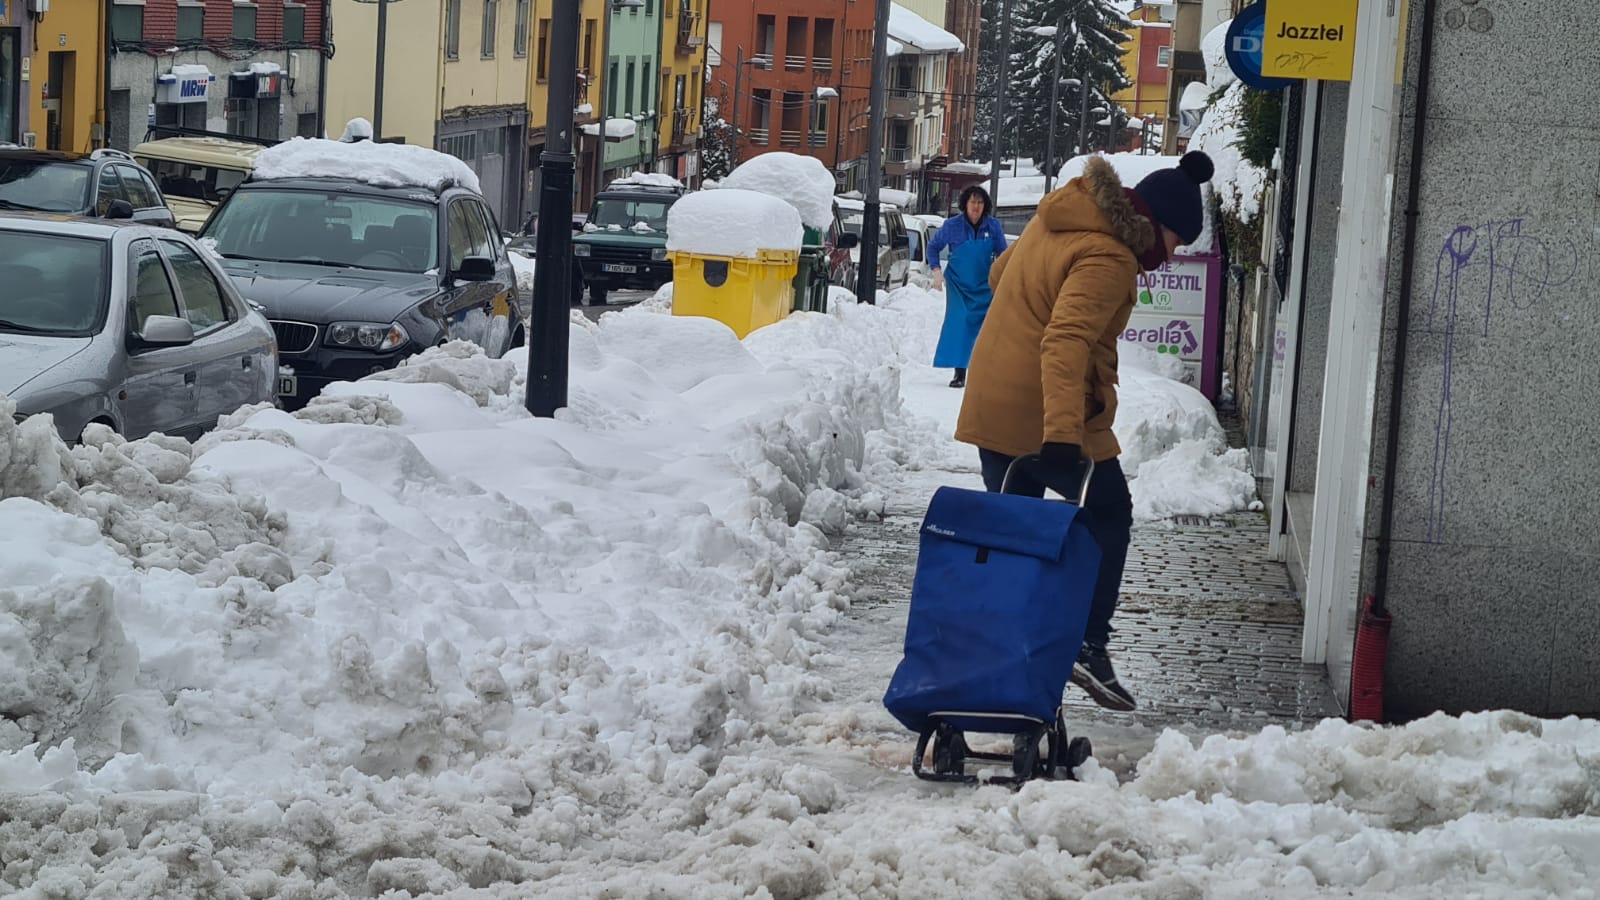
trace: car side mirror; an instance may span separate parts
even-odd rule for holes
[[[859,246],[860,240],[859,236],[853,233],[847,232],[840,235],[837,242],[837,246],[842,249],[854,249]]]
[[[892,246],[897,249],[908,249],[910,246],[910,239],[908,234],[903,233],[892,237]]]
[[[138,344],[148,348],[183,346],[192,344],[195,338],[193,327],[188,320],[176,317],[155,315],[145,320],[143,329],[137,336]]]
[[[460,267],[453,273],[453,277],[461,281],[472,282],[483,282],[493,280],[497,274],[495,261],[487,257],[477,256],[469,256],[464,258]]]
[[[112,199],[109,203],[103,218],[108,219],[132,219],[134,215],[134,209],[128,201],[120,199]]]

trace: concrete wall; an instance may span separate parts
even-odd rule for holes
[[[403,137],[407,143],[432,147],[440,106],[440,62],[443,51],[443,22],[440,3],[394,3],[389,4],[382,135]],[[349,0],[333,0],[332,23],[337,52],[329,64],[327,136],[337,140],[351,117],[373,118],[376,59],[377,5]],[[478,31],[468,31],[467,12],[477,4],[467,4],[463,10],[461,55],[477,59]]]
[[[1600,15],[1586,0],[1554,0],[1529,17],[1502,3],[1465,4],[1441,0],[1420,188],[1414,295],[1409,318],[1398,318],[1399,238],[1405,219],[1405,177],[1396,186],[1387,312],[1378,384],[1388,385],[1399,330],[1407,333],[1398,453],[1392,570],[1385,594],[1393,617],[1385,696],[1390,717],[1507,706],[1542,715],[1600,712],[1600,481],[1592,473],[1600,409],[1593,363],[1577,338],[1588,326],[1597,267],[1591,248],[1599,229],[1600,96],[1592,88],[1600,51],[1590,34]],[[1386,443],[1388,391],[1379,389],[1372,460],[1381,487]],[[1414,90],[1407,90],[1399,170],[1405,172],[1415,108]],[[1414,68],[1420,42],[1420,4],[1414,4],[1408,56]],[[1372,539],[1381,528],[1374,489],[1365,532]],[[1371,585],[1375,549],[1369,539],[1364,556],[1366,582]]]

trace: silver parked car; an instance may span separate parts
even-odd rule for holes
[[[189,236],[168,228],[52,215],[15,213],[0,215],[0,391],[16,401],[18,417],[49,412],[63,440],[77,441],[86,425],[98,421],[133,439],[156,431],[193,438],[242,405],[274,400],[277,389],[276,347],[270,324],[246,303],[213,258]]]

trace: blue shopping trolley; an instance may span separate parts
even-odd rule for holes
[[[1101,553],[1081,516],[1094,464],[1087,460],[1078,496],[1065,503],[1008,494],[1015,472],[1042,465],[1036,455],[1018,458],[1007,471],[1001,493],[945,487],[935,493],[923,522],[903,655],[883,701],[890,714],[919,736],[911,767],[919,779],[976,783],[966,772],[967,761],[1011,762],[1013,776],[988,778],[989,783],[1019,784],[1031,778],[1067,777],[1093,753],[1086,736],[1069,740],[1061,708],[1062,696],[1080,649],[1098,575]],[[1013,735],[1013,753],[973,752],[964,739],[968,732]],[[922,765],[931,740],[933,747],[931,772]]]

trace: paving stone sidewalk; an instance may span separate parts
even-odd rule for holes
[[[1300,663],[1302,608],[1284,565],[1267,559],[1268,524],[1264,513],[1239,513],[1202,520],[1193,517],[1135,527],[1111,647],[1120,677],[1137,696],[1141,708],[1132,714],[1105,712],[1074,686],[1067,690],[1068,720],[1085,724],[1256,731],[1273,723],[1293,730],[1339,714],[1324,668]],[[902,637],[917,554],[918,530],[928,500],[940,484],[979,485],[972,474],[928,472],[911,479],[882,522],[859,525],[839,544],[840,551],[851,563],[859,593],[853,615]]]

